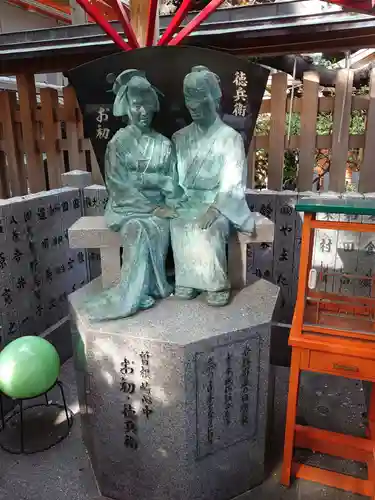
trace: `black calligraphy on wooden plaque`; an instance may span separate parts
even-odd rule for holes
[[[235,92],[233,96],[233,110],[232,112],[234,116],[245,117],[248,113],[248,109],[249,101],[247,92],[248,86],[248,81],[246,73],[243,71],[239,71],[237,70],[234,75],[233,79],[233,83],[235,86]]]
[[[183,93],[183,80],[194,66],[205,66],[218,75],[221,82],[222,96],[220,109],[224,122],[238,131],[244,138],[246,151],[250,143],[269,73],[267,69],[226,53],[188,46],[184,47],[154,47],[107,56],[68,71],[68,78],[75,89],[82,113],[86,137],[90,138],[101,170],[104,177],[104,160],[107,143],[124,123],[124,119],[114,117],[112,112],[115,95],[112,91],[113,83],[109,75],[117,76],[126,69],[132,68],[144,71],[151,83],[161,92],[160,101],[160,112],[154,116],[153,128],[169,138],[178,130],[191,123],[191,118],[185,105]],[[95,78],[87,78],[87,74],[94,74]]]
[[[257,416],[260,361],[260,345],[259,332],[253,331],[246,341],[239,341],[223,346],[217,347],[210,352],[198,353],[195,359],[197,379],[196,386],[197,390],[196,401],[197,456],[201,457],[232,445],[240,441],[251,439],[255,436],[257,428]]]

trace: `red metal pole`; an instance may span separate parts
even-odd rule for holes
[[[90,4],[88,0],[77,0],[77,2],[94,20],[107,34],[114,42],[116,45],[125,51],[131,50],[132,48],[129,44],[124,41],[118,33],[111,25],[102,15],[98,9],[94,5]]]
[[[175,33],[179,27],[181,23],[188,13],[193,0],[183,0],[180,6],[175,13],[170,23],[160,39],[158,43],[159,46],[167,44],[172,38]]]
[[[171,46],[173,45],[177,45],[180,43],[206,19],[222,4],[224,0],[211,0],[184,28],[167,44]]]
[[[148,22],[147,26],[146,39],[146,46],[151,46],[154,44],[155,30],[156,17],[158,13],[158,0],[150,0],[149,5]]]
[[[113,8],[118,15],[125,34],[128,39],[129,45],[134,49],[140,47],[137,38],[133,29],[131,25],[127,10],[125,9],[123,4],[122,4],[121,0],[109,0]]]

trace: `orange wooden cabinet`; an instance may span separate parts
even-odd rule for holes
[[[375,216],[375,204],[368,200],[330,200],[309,199],[302,201],[296,206],[297,210],[305,213],[303,224],[298,288],[296,305],[289,340],[292,352],[284,449],[284,456],[281,479],[282,484],[290,486],[291,475],[367,496],[375,500],[375,390],[371,394],[368,421],[367,439],[322,430],[307,426],[296,425],[296,420],[300,374],[303,370],[375,382],[375,277],[370,273],[363,274],[356,269],[348,271],[313,265],[314,230],[349,232],[357,236],[357,242],[362,234],[375,233],[375,225],[367,219]],[[367,463],[368,479],[366,480],[310,466],[293,461],[295,447],[309,449],[326,454]],[[318,213],[331,214],[341,214],[325,220],[316,219]],[[342,283],[352,283],[356,293],[351,293]],[[358,259],[362,258],[358,248]]]

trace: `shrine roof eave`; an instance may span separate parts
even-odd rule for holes
[[[310,0],[294,0],[294,1],[218,10],[188,38],[187,43],[197,46],[211,47],[239,54],[281,54],[311,52],[330,49],[339,50],[375,47],[375,17],[362,14],[354,14],[335,10],[328,12],[312,11]],[[97,24],[85,24],[0,34],[0,75],[12,75],[26,71],[44,72],[64,71],[74,66],[117,51],[118,49]],[[162,33],[170,21],[172,16],[163,16],[160,21]],[[114,26],[121,34],[121,25],[115,22]],[[184,23],[189,22],[189,16]]]

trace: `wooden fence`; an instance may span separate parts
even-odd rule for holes
[[[268,152],[268,189],[281,190],[283,183],[284,152],[288,149],[299,150],[299,167],[297,181],[297,189],[302,191],[311,190],[317,150],[330,150],[329,190],[340,192],[345,191],[345,184],[348,154],[349,150],[358,149],[363,151],[359,179],[359,192],[375,192],[375,171],[373,167],[375,156],[375,70],[371,71],[369,90],[368,94],[352,96],[353,71],[339,70],[337,73],[334,97],[320,97],[319,76],[315,73],[305,73],[303,80],[303,97],[293,99],[292,113],[300,114],[300,126],[299,135],[293,135],[288,139],[285,134],[286,128],[286,117],[290,110],[290,100],[287,96],[287,74],[281,73],[272,75],[271,98],[263,101],[260,113],[270,113],[269,133],[265,135],[254,135],[249,154],[249,185],[253,186],[254,172],[254,152],[262,148]],[[365,124],[363,134],[350,135],[349,128],[353,111],[363,111]],[[320,113],[332,113],[333,119],[331,134],[317,135],[317,122]]]
[[[297,181],[297,190],[311,190],[317,149],[330,150],[329,189],[340,192],[345,191],[345,177],[349,150],[356,149],[362,150],[359,183],[359,192],[375,191],[375,171],[372,166],[375,159],[375,70],[371,72],[369,94],[352,96],[353,71],[338,70],[334,97],[319,97],[319,76],[314,73],[305,73],[303,80],[303,97],[293,99],[292,113],[300,116],[299,135],[286,136],[287,116],[290,110],[290,100],[287,96],[287,74],[277,73],[272,76],[271,98],[263,100],[259,116],[269,116],[269,127],[267,135],[254,135],[249,152],[249,187],[253,186],[255,162],[255,152],[260,149],[265,150],[268,155],[268,189],[282,190],[284,165],[284,154],[287,149],[299,150],[299,167]],[[92,170],[95,182],[102,183],[101,176],[89,139],[84,138],[82,119],[73,88],[65,88],[61,99],[54,89],[41,89],[39,100],[36,95],[33,75],[22,75],[17,78],[18,98],[15,92],[0,91],[0,198],[24,194],[28,191],[35,192],[60,186],[60,174],[65,171],[77,169]],[[364,133],[353,135],[349,133],[351,115],[354,110],[363,110],[365,122]],[[317,123],[320,113],[333,113],[332,132],[326,135],[317,135]]]
[[[61,174],[70,170],[91,170],[95,181],[102,184],[101,176],[91,144],[89,139],[84,138],[82,118],[73,88],[69,87],[65,88],[60,99],[57,90],[47,88],[41,89],[37,98],[33,75],[22,75],[17,78],[18,95],[13,91],[0,91],[0,199],[24,194],[28,192],[38,192],[43,190],[56,188],[61,186]]]

